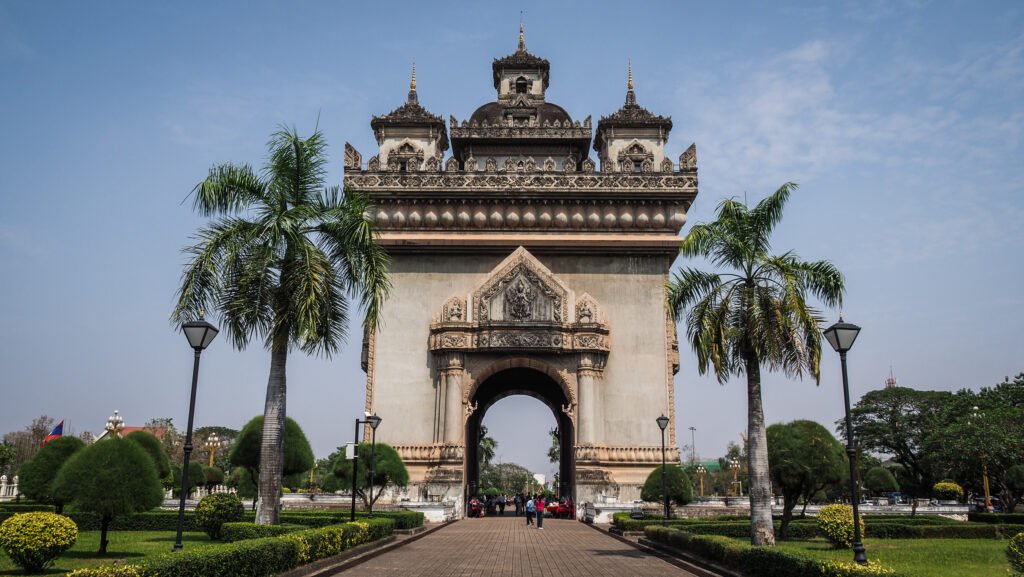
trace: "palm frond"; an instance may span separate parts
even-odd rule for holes
[[[235,214],[264,200],[266,193],[266,184],[257,177],[249,165],[236,166],[231,164],[222,164],[211,168],[206,179],[195,186],[191,194],[195,196],[192,208],[205,217],[217,214]]]
[[[673,275],[675,279],[666,286],[667,304],[672,317],[678,320],[686,307],[698,301],[721,284],[721,277],[717,274],[703,272],[689,267]]]

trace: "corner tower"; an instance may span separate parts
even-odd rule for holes
[[[533,396],[549,407],[558,425],[562,450],[558,467],[561,491],[583,501],[631,503],[649,472],[662,462],[657,416],[669,415],[668,461],[679,462],[675,435],[673,374],[678,370],[677,338],[665,304],[664,286],[681,241],[679,234],[698,189],[696,162],[675,166],[665,158],[671,121],[639,108],[631,87],[624,108],[601,121],[594,142],[602,167],[589,157],[592,133],[589,115],[582,123],[550,100],[551,63],[526,51],[522,34],[516,51],[491,65],[497,100],[480,105],[466,120],[449,119],[449,132],[416,103],[414,89],[404,107],[370,122],[381,149],[363,170],[357,151],[347,147],[345,183],[373,199],[380,240],[392,256],[393,294],[383,310],[382,328],[364,339],[364,368],[367,373],[366,408],[385,419],[376,435],[399,450],[413,478],[405,497],[415,501],[452,500],[462,512],[467,497],[478,490],[477,441],[482,418],[495,402],[514,393]],[[402,165],[401,148],[406,143],[420,148],[425,161]],[[625,161],[641,153],[640,171]],[[450,134],[452,155],[440,162]]]

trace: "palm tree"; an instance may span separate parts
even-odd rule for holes
[[[811,294],[829,307],[840,306],[844,288],[843,275],[828,261],[802,262],[792,251],[776,256],[770,254],[770,236],[795,185],[788,182],[752,209],[732,198],[719,203],[716,221],[695,226],[682,243],[681,254],[688,257],[706,257],[718,269],[728,269],[721,273],[685,268],[677,273],[667,287],[669,309],[677,321],[688,307],[687,336],[698,358],[698,371],[704,375],[711,365],[720,383],[725,383],[730,376],[746,374],[748,401],[748,464],[751,510],[751,544],[774,546],[769,473],[760,374],[761,365],[801,378],[807,373],[820,382],[819,371],[821,332],[819,326],[824,320],[806,301]]]
[[[486,426],[482,425],[479,428],[479,455],[484,467],[489,466],[494,457],[498,444],[496,440],[488,435],[488,430]]]
[[[380,308],[390,289],[386,269],[390,259],[376,241],[367,199],[353,192],[325,186],[326,142],[318,129],[307,139],[300,138],[294,130],[279,129],[268,142],[270,154],[260,175],[247,165],[224,164],[212,167],[207,178],[193,189],[195,210],[204,216],[219,217],[192,237],[197,243],[183,250],[191,259],[184,272],[171,322],[176,325],[213,310],[219,314],[221,327],[238,350],[246,347],[251,337],[258,335],[271,354],[260,456],[258,524],[277,524],[283,464],[286,388],[286,364],[290,348],[329,357],[344,339],[349,315],[349,298],[357,297],[366,312],[363,324],[372,328],[377,325]]]

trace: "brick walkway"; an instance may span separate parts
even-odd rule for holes
[[[400,576],[459,577],[482,576],[530,577],[635,576],[653,577],[658,576],[689,577],[693,574],[576,521],[547,519],[542,530],[526,526],[523,517],[495,517],[491,518],[461,520],[413,542],[369,560],[336,575],[343,577],[395,575]]]

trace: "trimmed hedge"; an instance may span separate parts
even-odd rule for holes
[[[110,531],[176,531],[178,514],[177,510],[154,510],[112,520],[109,527]],[[342,509],[327,510],[287,511],[281,512],[281,523],[311,527],[320,527],[350,522],[350,511]],[[421,527],[425,521],[423,513],[411,511],[375,511],[373,517],[391,519],[395,522],[395,528],[401,530]],[[72,519],[78,526],[80,531],[100,530],[100,517],[90,512],[64,510],[64,515]],[[198,525],[193,511],[185,511],[183,527],[185,531],[204,531]],[[255,513],[247,510],[242,520],[251,522],[255,520]],[[15,513],[0,511],[0,523]],[[367,520],[367,512],[356,512],[356,520]]]
[[[36,503],[21,503],[7,502],[5,503],[0,503],[0,512],[12,512],[16,513],[35,512],[55,512],[55,506],[53,505]]]
[[[701,557],[747,575],[784,575],[788,577],[866,577],[870,576],[907,577],[873,563],[866,567],[860,567],[855,564],[816,560],[772,548],[756,547],[744,543],[726,542],[717,538],[699,536],[670,527],[651,526],[644,529],[648,539]]]
[[[213,547],[202,547],[148,557],[136,565],[120,566],[140,577],[234,577],[240,575],[251,577],[265,577],[282,573],[308,563],[336,555],[357,545],[381,539],[394,533],[395,522],[391,519],[375,518],[373,520],[292,532],[280,536],[245,540]],[[77,571],[74,577],[104,577],[111,574],[109,566]]]
[[[968,513],[968,520],[973,521],[994,524],[1024,524],[1024,514],[1006,513]]]
[[[234,522],[232,523],[224,523],[221,527],[220,535],[222,541],[229,543],[244,540],[278,536],[304,528],[300,526],[290,525],[261,525],[250,522]]]

